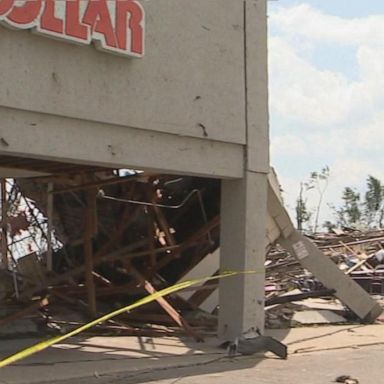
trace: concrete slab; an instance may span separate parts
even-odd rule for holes
[[[175,338],[158,338],[154,339],[145,337],[140,338],[132,337],[90,337],[88,338],[74,338],[65,343],[59,344],[20,362],[0,370],[0,382],[16,384],[50,383],[59,380],[76,380],[83,377],[97,377],[101,375],[111,375],[123,372],[131,372],[144,371],[150,369],[164,369],[174,366],[184,366],[196,362],[205,362],[224,355],[226,351],[214,347],[219,344],[215,338],[203,344]],[[37,339],[24,339],[20,340],[10,340],[5,343],[0,343],[0,356],[5,357],[37,342]]]
[[[382,383],[382,360],[384,356],[384,348],[380,346],[371,346],[357,349],[350,349],[342,352],[336,351],[314,354],[297,355],[286,361],[274,359],[257,360],[253,358],[246,358],[238,360],[230,360],[219,362],[215,362],[208,366],[193,367],[177,369],[170,372],[163,372],[151,373],[141,376],[118,378],[112,384],[154,383],[161,384],[194,384],[198,383],[221,384],[281,384],[330,384],[335,382],[335,378],[345,374],[358,379],[360,384],[373,384]],[[82,381],[75,384],[93,384],[97,381]],[[98,380],[98,384],[105,384],[111,382]]]
[[[309,354],[343,350],[340,355],[344,356],[346,350],[372,346],[384,346],[384,325],[353,325],[351,326],[332,326],[275,330],[271,330],[267,333],[288,345],[289,355],[288,361],[276,360],[267,354],[265,360],[255,356],[250,359],[228,360],[226,351],[218,348],[218,340],[214,338],[208,340],[204,343],[197,343],[174,338],[99,337],[77,338],[44,351],[16,364],[0,370],[0,383],[15,384],[52,383],[101,384],[108,383],[119,384],[120,377],[125,379],[120,383],[143,382],[137,378],[158,380],[160,373],[166,373],[168,377],[178,378],[176,370],[181,367],[190,367],[190,374],[196,375],[206,367],[210,368],[211,378],[223,377],[221,371],[234,370],[243,374],[249,379],[259,373],[258,368],[262,369],[263,377],[269,378],[272,361],[275,370],[283,370],[292,364],[290,360],[295,361],[297,357]],[[9,340],[0,344],[0,356],[4,357],[36,342],[34,339]],[[279,381],[289,383],[303,383],[306,381]],[[309,364],[306,371],[312,371]],[[222,360],[226,364],[217,364]],[[252,369],[249,373],[244,372],[248,369]],[[349,372],[338,372],[343,375]],[[307,381],[315,384],[315,381]]]
[[[316,324],[330,324],[345,323],[347,320],[343,317],[329,310],[305,310],[294,313],[291,321],[293,324],[297,323],[305,325]]]
[[[293,304],[295,304],[300,305],[309,309],[321,309],[333,311],[344,311],[345,307],[338,300],[332,301],[319,298],[315,298],[315,299],[310,298],[305,300],[299,301],[294,301]]]

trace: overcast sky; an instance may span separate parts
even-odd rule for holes
[[[311,171],[317,171],[327,164],[330,168],[331,175],[321,222],[330,217],[330,210],[326,207],[326,202],[339,203],[343,187],[350,186],[363,190],[368,173],[384,181],[384,7],[384,0],[279,0],[269,1],[270,109],[271,139],[271,160],[278,173],[284,191],[286,203],[292,208],[298,194],[300,181],[306,181]],[[315,202],[315,194],[310,201]]]

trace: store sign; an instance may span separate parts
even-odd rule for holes
[[[140,3],[135,0],[0,0],[0,23],[9,27],[19,29],[31,29],[37,33],[58,39],[68,40],[75,43],[86,44],[94,42],[97,48],[118,54],[134,57],[144,57],[145,13]]]

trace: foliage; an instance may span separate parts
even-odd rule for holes
[[[341,197],[342,201],[341,205],[337,207],[329,205],[335,215],[335,221],[328,220],[322,226],[329,231],[337,227],[357,227],[361,229],[383,228],[384,222],[384,184],[377,178],[369,174],[366,181],[366,188],[364,192],[360,192],[348,185],[343,189]],[[295,208],[297,229],[302,230],[309,230],[315,234],[319,226],[319,219],[325,193],[329,184],[330,170],[328,166],[324,166],[320,172],[311,172],[308,181],[300,183],[300,189]],[[316,191],[317,198],[314,209],[310,209],[308,203],[308,195],[311,190]]]
[[[301,231],[302,230],[304,229],[304,225],[309,222],[310,219],[312,214],[311,213],[308,209],[307,206],[307,198],[304,198],[303,193],[304,187],[304,183],[300,183],[300,190],[299,195],[296,201],[296,205],[295,209],[296,215],[297,229]]]
[[[369,175],[366,182],[366,189],[363,199],[360,193],[351,187],[345,187],[342,194],[343,205],[338,208],[332,207],[336,215],[336,225],[340,226],[366,228],[366,229],[377,228],[382,228],[384,219],[384,185],[380,180],[370,175]],[[324,227],[329,227],[329,222],[324,224]]]
[[[382,227],[383,223],[384,209],[384,187],[380,180],[370,175],[369,174],[367,181],[367,190],[365,194],[365,216],[366,222],[368,227],[375,226]]]
[[[355,227],[359,224],[362,217],[361,203],[360,198],[360,193],[359,193],[350,187],[345,187],[342,196],[343,204],[340,208],[336,210],[337,224],[341,226]]]

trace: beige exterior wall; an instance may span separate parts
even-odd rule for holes
[[[244,9],[243,0],[142,0],[142,4],[146,14],[145,56],[141,59],[132,59],[97,51],[93,46],[79,46],[46,38],[27,31],[17,31],[0,26],[0,70],[1,76],[0,105],[35,112],[39,112],[91,121],[219,141],[245,144],[244,65]]]

